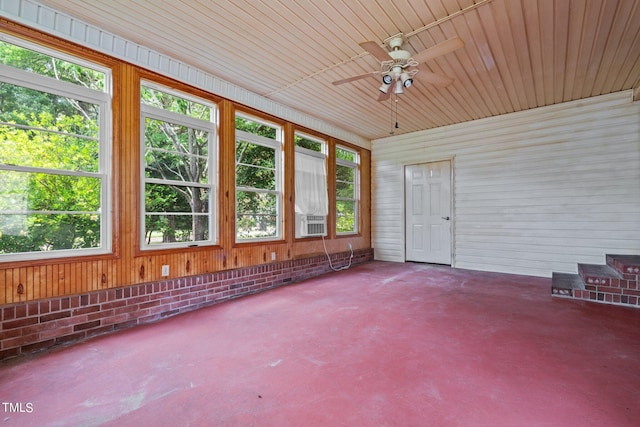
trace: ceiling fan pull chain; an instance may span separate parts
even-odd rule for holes
[[[389,109],[390,111],[390,126],[391,130],[390,131],[390,135],[392,135],[394,134],[394,130],[393,126],[394,118],[393,104],[391,104]],[[392,98],[390,98],[390,102],[393,102]]]
[[[398,123],[398,116],[397,112],[398,106],[398,97],[396,93],[395,98],[395,128],[397,129],[399,128]]]

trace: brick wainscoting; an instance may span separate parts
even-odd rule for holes
[[[86,339],[90,337],[156,321],[181,313],[295,282],[331,271],[327,257],[323,255],[308,258],[273,263],[188,277],[165,280],[120,288],[102,290],[81,294],[15,304],[0,307],[0,360],[11,358]],[[352,265],[373,260],[373,249],[354,251]],[[331,255],[334,268],[348,263],[350,251]]]

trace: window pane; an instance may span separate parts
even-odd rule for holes
[[[98,172],[99,166],[99,142],[94,139],[88,139],[72,135],[29,128],[23,128],[0,125],[0,164],[72,171]]]
[[[238,191],[236,194],[236,221],[237,237],[241,239],[247,239],[263,237],[273,237],[277,235],[277,198],[275,194],[251,192],[247,191]]]
[[[63,81],[101,91],[104,91],[105,85],[105,74],[87,67],[79,65],[22,47],[0,41],[0,63],[14,67],[28,72],[54,78]]]
[[[141,100],[144,104],[172,112],[207,121],[211,121],[213,109],[209,106],[189,99],[164,92],[141,85]]]
[[[356,157],[356,153],[345,149],[340,148],[336,148],[336,156],[339,160],[340,159],[355,163],[357,159]]]
[[[314,151],[319,152],[323,152],[323,143],[318,141],[313,140],[299,135],[295,135],[295,145],[304,148]]]
[[[275,150],[272,148],[243,141],[237,141],[236,146],[236,162],[239,163],[271,168],[275,168]]]
[[[336,179],[347,182],[354,182],[355,180],[355,168],[353,167],[344,166],[340,165],[336,165]]]
[[[338,233],[343,232],[355,232],[355,201],[336,201],[336,211],[337,215],[336,222],[336,230]]]
[[[354,167],[350,167],[338,165],[336,165],[336,180],[340,183],[348,183],[353,184],[355,181],[355,176],[356,170]]]
[[[147,118],[145,132],[145,142],[148,148],[145,153],[145,176],[149,178],[157,178],[198,183],[208,183],[208,155],[209,133],[184,126]]]
[[[209,220],[208,216],[210,192],[208,188],[157,184],[147,183],[145,187],[145,209],[147,213],[145,220],[145,237],[147,244],[153,244],[209,240]],[[160,215],[152,215],[156,212]]]
[[[209,239],[209,216],[179,215],[164,214],[158,215],[151,215],[149,214],[145,216],[145,240],[147,245],[159,245],[169,243],[205,241]]]
[[[146,146],[152,148],[162,149],[185,155],[208,157],[208,148],[209,132],[182,125],[160,120],[147,118],[145,130]]]
[[[209,192],[208,188],[146,183],[145,188],[145,207],[147,212],[196,213],[207,213],[209,206],[208,200],[209,196]]]
[[[100,182],[99,178],[21,172],[9,171],[0,171],[0,207],[4,211],[75,211],[96,212],[100,211]]]
[[[235,121],[235,128],[243,131],[258,135],[271,139],[277,139],[277,130],[275,127],[256,121],[251,120],[240,116],[236,116]]]
[[[274,190],[276,189],[275,150],[272,148],[246,142],[242,141],[238,141],[236,145],[236,185],[243,187]]]
[[[337,181],[336,184],[336,194],[338,198],[348,198],[353,199],[354,197],[354,186],[352,183],[348,183]]]
[[[0,81],[0,93],[2,101],[0,105],[0,121],[34,128],[60,132],[64,134],[75,134],[94,138],[98,137],[99,121],[99,106],[94,104],[51,93],[44,92]]]
[[[92,214],[82,213],[78,214],[68,213],[26,213],[6,214],[2,213],[0,219],[0,254],[39,252],[70,249],[97,248],[101,246],[100,226],[101,217],[98,213]]]
[[[253,166],[238,165],[236,168],[236,185],[240,187],[247,187],[261,189],[275,190],[276,184],[275,169],[268,169],[252,167]]]
[[[205,242],[210,240],[209,225],[209,217],[205,215],[173,215],[168,213],[166,214],[146,214],[144,227],[145,235],[144,237],[146,245],[160,245],[170,243],[197,242]]]
[[[336,173],[337,177],[336,182],[336,196],[339,198],[355,198],[355,168],[338,165],[336,167]]]

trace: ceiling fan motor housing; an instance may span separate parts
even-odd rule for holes
[[[395,50],[389,52],[389,56],[394,60],[394,62],[400,64],[398,65],[403,65],[411,58],[411,54],[408,51],[404,50]]]
[[[408,64],[408,63],[411,58],[411,54],[407,50],[393,50],[388,53],[392,60],[388,61],[382,64],[383,68],[383,72],[388,74],[392,76],[394,80],[398,80],[404,69]]]

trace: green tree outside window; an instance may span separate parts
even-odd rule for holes
[[[103,101],[107,78],[104,72],[14,44],[0,41],[0,63],[7,68],[0,78],[0,254],[21,254],[106,247],[102,231],[105,221],[102,201],[107,185],[105,175],[101,168],[101,116],[109,113]],[[96,102],[78,99],[70,93],[69,85],[81,86],[88,97],[94,91]],[[51,80],[50,90],[34,89]],[[32,86],[36,79],[40,84]]]

